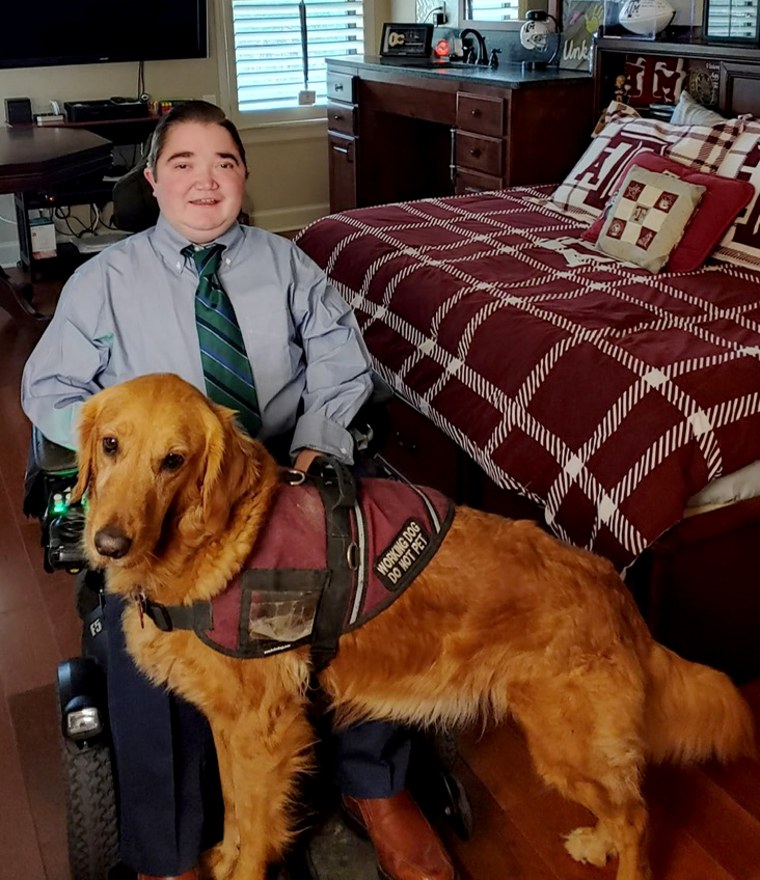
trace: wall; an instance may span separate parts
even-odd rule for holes
[[[275,231],[295,230],[328,212],[328,178],[326,126],[322,120],[307,123],[255,126],[241,125],[241,133],[248,155],[251,174],[248,184],[248,200],[256,224]],[[29,96],[35,113],[49,109],[49,99],[66,100],[100,99],[116,95],[133,96],[137,87],[137,63],[124,63],[0,71],[0,109],[5,97]],[[158,62],[145,62],[145,88],[155,98],[207,97],[225,104],[226,84],[226,66],[222,57],[224,8],[232,0],[209,0],[210,58],[198,60]],[[365,0],[367,46],[377,46],[382,21],[391,19],[391,0]],[[13,265],[19,257],[15,226],[0,219],[0,265]],[[0,195],[0,218],[15,220],[12,197]]]

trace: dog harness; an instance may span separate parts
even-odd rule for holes
[[[216,651],[235,658],[258,658],[310,644],[314,670],[323,669],[337,653],[339,636],[360,627],[391,604],[411,584],[435,554],[453,519],[453,504],[440,493],[401,482],[374,478],[356,481],[344,465],[323,456],[305,479],[296,471],[300,484],[283,482],[276,491],[267,521],[242,569],[225,590],[213,599],[184,606],[165,606],[147,599],[141,600],[141,608],[161,630],[189,629]]]

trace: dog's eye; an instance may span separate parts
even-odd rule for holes
[[[103,438],[102,442],[102,446],[103,450],[106,455],[113,455],[117,452],[118,448],[118,442],[117,438],[111,436]]]
[[[184,462],[184,458],[181,454],[175,453],[171,453],[166,456],[162,462],[162,469],[172,471],[177,470]]]

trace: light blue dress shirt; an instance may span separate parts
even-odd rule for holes
[[[22,407],[29,418],[47,438],[70,448],[76,448],[76,417],[81,402],[101,389],[146,373],[174,372],[205,392],[194,310],[197,275],[193,262],[179,253],[188,243],[162,216],[155,227],[111,246],[80,267],[65,285],[53,318],[26,364],[22,381]],[[262,230],[235,225],[216,240],[225,246],[219,276],[237,315],[251,365],[262,418],[261,440],[295,429],[291,452],[310,447],[352,462],[353,441],[346,427],[373,391],[369,357],[351,310],[320,268],[290,241]]]

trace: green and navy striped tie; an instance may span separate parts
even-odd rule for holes
[[[250,364],[233,307],[219,280],[218,272],[224,245],[215,244],[200,248],[190,245],[182,250],[182,254],[192,258],[197,269],[199,280],[195,298],[196,323],[207,395],[214,401],[237,411],[239,421],[251,436],[257,436],[261,426],[261,418]]]

